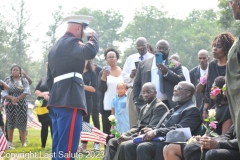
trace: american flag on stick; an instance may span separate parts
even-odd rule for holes
[[[0,127],[0,154],[1,158],[4,154],[4,153],[8,146],[8,142],[2,130],[1,129]]]
[[[37,121],[39,120],[37,118],[32,111],[32,109],[28,108],[27,115],[27,126],[28,128],[32,128],[36,129],[41,130],[41,123]],[[3,118],[6,122],[6,115],[4,111]]]
[[[41,130],[41,123],[39,122],[38,121],[37,117],[34,115],[31,109],[28,109],[27,118],[28,118],[27,121],[27,126],[28,128],[32,128],[36,129]]]
[[[82,124],[82,130],[80,138],[81,141],[90,141],[99,143],[106,144],[106,140],[107,134],[104,133],[95,127],[88,123],[83,121]]]

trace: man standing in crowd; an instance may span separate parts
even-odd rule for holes
[[[238,141],[238,145],[240,146],[240,91],[239,93],[240,87],[240,43],[239,39],[240,37],[237,37],[232,47],[229,52],[228,57],[228,61],[226,71],[226,76],[227,96],[232,119],[234,123],[236,133]],[[229,3],[232,9],[234,17],[236,20],[240,20],[240,0],[230,0]]]
[[[55,156],[53,159],[73,159],[74,154],[77,150],[82,128],[82,116],[87,115],[86,104],[82,74],[86,60],[90,60],[94,58],[97,53],[99,48],[97,35],[88,25],[92,17],[90,16],[81,15],[79,16],[71,16],[64,19],[68,22],[68,27],[66,32],[52,47],[48,55],[48,64],[47,81],[50,94],[49,100],[48,102],[49,114],[52,120],[53,135],[52,146],[52,151]],[[89,42],[83,44],[82,40],[84,36],[87,36]]]
[[[130,127],[131,127],[136,124],[136,123],[138,119],[138,111],[135,106],[133,102],[133,96],[132,92],[133,88],[133,83],[136,75],[137,69],[137,65],[140,61],[145,60],[151,57],[153,57],[153,54],[149,53],[147,50],[147,40],[143,37],[139,37],[136,41],[136,48],[138,52],[129,56],[126,60],[123,67],[123,71],[122,72],[124,81],[127,85],[128,89],[127,94],[127,103],[126,105],[128,110],[130,123]]]
[[[190,82],[189,72],[188,68],[182,65],[182,69],[183,73],[184,76],[186,81],[189,82]],[[180,58],[178,54],[173,54],[170,58],[171,61],[172,59],[180,63]]]
[[[200,81],[200,77],[205,76],[207,75],[208,69],[208,62],[210,59],[209,55],[207,50],[206,50],[203,49],[198,52],[198,58],[199,66],[197,66],[194,68],[190,70],[190,79],[192,84],[196,87],[197,85]],[[195,96],[196,101],[196,105],[200,110],[201,115],[202,113],[202,107],[203,97],[204,93],[197,93],[196,91]]]
[[[176,103],[172,101],[172,98],[174,85],[177,85],[180,81],[184,81],[185,79],[183,74],[181,64],[180,65],[171,67],[172,66],[166,66],[170,63],[168,59],[170,49],[169,47],[169,43],[165,40],[161,40],[157,42],[156,47],[157,52],[161,52],[162,54],[162,63],[156,65],[156,58],[154,55],[153,57],[139,63],[138,70],[134,81],[133,90],[133,100],[138,109],[140,109],[144,104],[144,102],[142,98],[141,91],[142,86],[147,82],[151,82],[156,85],[157,91],[157,98],[161,99],[169,108],[171,108],[175,107]]]
[[[138,136],[139,132],[144,128],[153,127],[155,127],[161,118],[168,110],[168,109],[164,103],[156,97],[156,88],[154,84],[149,82],[145,84],[144,84],[142,88],[142,92],[143,98],[144,100],[147,104],[141,108],[140,112],[140,116],[138,122],[128,131],[120,136],[120,138],[116,139],[117,138],[110,139],[108,143],[105,151],[105,155],[103,159],[104,160],[124,160],[125,155],[124,152],[124,148],[128,143],[132,143],[132,139],[137,136]]]
[[[189,127],[192,133],[193,133],[197,130],[201,123],[200,113],[198,108],[194,105],[192,101],[192,97],[195,92],[195,87],[189,82],[184,81],[177,84],[174,89],[172,100],[178,104],[166,113],[164,115],[161,119],[157,125],[155,129],[151,128],[147,128],[143,129],[145,134],[143,137],[143,143],[138,144],[138,145],[132,142],[127,144],[124,149],[125,151],[125,160],[131,160],[135,159],[140,160],[150,160],[155,158],[157,160],[164,160],[163,155],[163,148],[167,144],[161,141],[155,142],[151,140],[158,136],[164,137],[169,131],[184,127]]]

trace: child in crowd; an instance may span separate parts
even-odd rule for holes
[[[126,93],[126,85],[123,83],[118,83],[117,86],[117,96],[112,99],[111,105],[112,109],[111,114],[114,115],[115,115],[117,121],[116,126],[120,133],[122,133],[128,131],[130,129],[129,120],[129,116],[127,111],[126,104],[127,97],[125,93]]]

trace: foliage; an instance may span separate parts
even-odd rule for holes
[[[111,9],[109,9],[104,12],[100,10],[94,10],[86,8],[81,8],[80,10],[76,11],[74,11],[74,14],[78,14],[80,15],[82,14],[89,15],[93,16],[93,19],[89,26],[92,27],[96,32],[98,34],[99,38],[100,45],[99,52],[94,60],[95,63],[103,67],[106,63],[103,54],[105,49],[108,48],[112,47],[113,48],[118,49],[118,46],[113,42],[118,41],[119,41],[120,37],[119,33],[118,33],[122,25],[123,21],[123,16],[117,11],[115,11]]]
[[[132,23],[131,21],[121,34],[122,42],[126,41],[130,41],[131,45],[123,52],[130,54],[136,53],[136,49],[134,49],[135,41],[138,37],[145,37],[150,44],[156,44],[159,40],[163,39],[167,40],[170,44],[171,51],[170,52],[174,54],[178,53],[181,59],[181,63],[186,66],[190,69],[198,65],[197,62],[197,55],[198,51],[202,49],[211,50],[211,43],[214,37],[220,33],[220,28],[217,23],[217,15],[212,9],[203,11],[193,10],[186,19],[176,19],[169,16],[167,12],[164,11],[164,7],[158,9],[153,6],[143,6],[140,10],[136,11]]]
[[[229,4],[229,0],[219,0],[219,5],[218,3],[220,17],[218,21],[218,22],[223,29],[232,33],[233,35],[238,36],[240,32],[240,23],[239,21],[235,21],[234,19],[232,10]]]
[[[62,6],[58,6],[55,10],[54,8],[51,14],[52,15],[53,23],[48,26],[48,31],[46,33],[47,40],[42,42],[44,51],[42,54],[43,58],[41,62],[41,64],[42,64],[40,69],[41,71],[41,77],[45,76],[46,74],[46,68],[47,56],[51,48],[56,41],[57,40],[56,33],[57,28],[61,25],[63,21],[63,17],[64,13],[62,9]]]
[[[12,6],[12,11],[14,12],[14,16],[16,20],[15,22],[12,22],[10,26],[13,32],[12,31],[12,36],[10,40],[11,46],[11,52],[14,53],[15,53],[15,62],[13,63],[16,63],[22,67],[24,68],[28,61],[28,57],[26,53],[28,49],[30,46],[28,40],[29,35],[30,37],[30,33],[26,32],[26,26],[28,21],[29,23],[30,16],[29,12],[26,7],[25,4],[24,0],[21,0],[21,1]]]

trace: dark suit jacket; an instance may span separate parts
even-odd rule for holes
[[[147,127],[151,128],[156,126],[159,121],[162,117],[168,110],[167,106],[159,99],[156,98],[151,104],[149,108],[145,114],[143,116],[143,113],[145,109],[146,105],[145,106],[141,108],[140,113],[139,119],[136,124],[136,125],[133,126],[129,131],[124,133],[126,136],[130,136],[133,137],[138,136],[139,131],[143,128]]]
[[[229,129],[227,133],[223,135],[219,135],[221,136],[215,138],[218,142],[219,140],[220,147],[219,145],[220,149],[221,149],[239,150],[238,141],[236,136],[236,132],[234,130],[234,125],[232,125]]]
[[[137,107],[140,108],[145,104],[142,97],[141,92],[142,86],[147,82],[151,82],[151,74],[152,62],[154,57],[153,57],[139,63],[136,76],[134,81],[133,92],[133,100]],[[175,85],[177,85],[180,81],[184,81],[186,79],[185,78],[182,72],[182,68],[180,64],[177,68],[175,68],[169,67],[168,73],[166,77],[163,76],[163,80],[165,93],[167,96],[168,101],[171,108],[175,107],[176,105],[177,104],[172,101],[173,91],[173,89]],[[168,64],[168,61],[165,63]],[[159,91],[159,89],[156,90]]]
[[[92,42],[95,44],[87,43],[83,46],[79,44],[80,40],[72,35],[72,34],[68,32],[56,42],[50,50],[48,57],[48,63],[47,82],[50,94],[50,97],[48,102],[48,106],[58,107],[62,107],[77,108],[83,110],[83,115],[86,115],[87,110],[86,109],[85,93],[84,88],[84,83],[82,79],[75,77],[69,78],[53,83],[55,77],[68,73],[73,72],[77,72],[82,74],[84,68],[85,60],[89,60],[94,58],[97,53],[99,48],[97,35],[94,35]]]
[[[192,84],[196,87],[199,82],[199,80],[201,76],[200,71],[200,66],[198,66],[190,70],[190,79]],[[197,93],[196,91],[195,95],[196,101],[196,106],[200,109],[201,106],[203,102],[203,97],[204,93]]]
[[[201,119],[199,110],[194,104],[192,101],[193,100],[189,100],[184,103],[180,105],[178,105],[174,108],[173,108],[166,113],[165,114],[159,122],[156,127],[158,137],[159,136],[165,136],[170,130],[174,130],[176,128],[186,127],[190,127],[191,132],[194,133],[198,128],[201,124]]]

